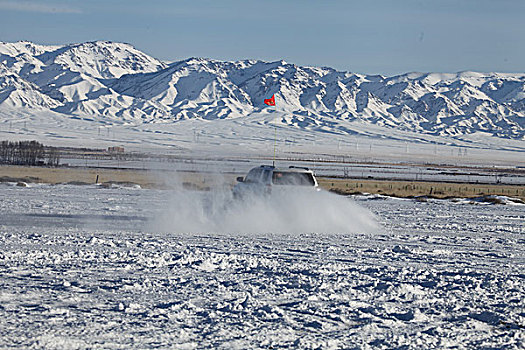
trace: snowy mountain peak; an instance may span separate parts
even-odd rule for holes
[[[48,65],[53,64],[58,64],[72,71],[86,74],[95,78],[100,78],[104,79],[117,78],[125,74],[132,74],[157,71],[166,67],[164,63],[152,57],[147,55],[128,44],[119,43],[115,43],[107,41],[96,41],[77,44],[72,44],[61,47],[54,51],[44,53],[38,57],[42,62]]]
[[[303,67],[283,60],[272,62],[245,60],[231,62],[195,57],[166,64],[140,51],[128,44],[105,41],[90,42],[57,46],[38,45],[30,42],[0,43],[0,106],[48,109],[68,115],[86,116],[117,122],[147,123],[161,120],[241,118],[265,109],[264,100],[275,94],[277,102],[275,109],[292,117],[284,119],[293,127],[342,133],[349,132],[344,124],[354,121],[416,132],[459,137],[463,135],[479,132],[499,137],[521,139],[525,138],[525,74],[465,72],[453,73],[427,73],[413,72],[392,77],[343,72],[327,67]]]
[[[29,55],[34,56],[40,55],[46,52],[56,50],[62,46],[48,45],[41,45],[37,44],[27,41],[19,41],[14,43],[4,42],[0,42],[0,55],[6,55],[14,57],[24,53]]]

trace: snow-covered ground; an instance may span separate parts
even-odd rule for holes
[[[254,223],[249,216],[249,205],[236,207],[223,192],[197,193],[100,186],[34,185],[29,188],[0,183],[0,348],[204,348],[273,348],[284,347],[311,348],[525,348],[525,210],[523,205],[496,205],[434,200],[424,202],[369,196],[350,198],[321,193],[321,201],[328,209],[309,222],[308,207],[318,199],[284,202],[287,207],[306,208],[293,214],[263,206],[259,218],[266,226]],[[228,214],[220,225],[208,225],[221,211]],[[275,222],[287,223],[284,231]],[[319,230],[319,225],[337,230]],[[335,208],[338,216],[328,215]],[[184,207],[194,211],[179,212]]]
[[[0,112],[0,140],[36,140],[50,146],[105,148],[112,146],[123,146],[128,151],[155,154],[168,154],[187,158],[204,157],[222,158],[235,157],[244,159],[263,156],[271,159],[275,151],[278,158],[299,160],[304,159],[316,159],[334,161],[375,161],[395,163],[404,162],[457,165],[525,167],[525,141],[500,138],[478,133],[458,139],[446,136],[426,135],[416,131],[410,132],[357,122],[344,122],[351,134],[343,134],[298,128],[280,122],[280,117],[286,117],[286,113],[267,111],[236,119],[202,120],[186,120],[170,123],[157,123],[134,125],[108,124],[104,122],[65,116],[54,112],[41,112],[28,109],[5,109]]]

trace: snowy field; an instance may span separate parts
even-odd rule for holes
[[[392,163],[407,162],[473,166],[484,166],[525,167],[525,141],[500,138],[477,133],[457,138],[424,134],[371,125],[357,121],[345,123],[347,133],[325,130],[297,128],[282,122],[289,114],[281,112],[266,111],[238,119],[200,120],[183,120],[171,123],[163,122],[137,125],[111,124],[75,117],[68,118],[56,113],[17,109],[3,109],[0,114],[0,140],[36,140],[50,146],[106,148],[113,146],[124,146],[126,151],[165,154],[187,158],[232,158],[250,159],[255,156],[272,158],[275,150],[278,158],[298,160],[313,159],[323,159],[331,161],[375,161]]]
[[[18,186],[0,183],[0,348],[70,349],[81,348],[243,348],[389,348],[412,349],[435,348],[517,349],[525,346],[525,206],[477,204],[435,200],[425,202],[366,196],[350,199],[325,193],[267,203],[232,204],[225,192],[200,194],[118,187],[51,185]],[[320,202],[323,208],[309,208]]]

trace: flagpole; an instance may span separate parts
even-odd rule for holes
[[[276,151],[277,135],[277,126],[275,122],[275,117],[274,120],[274,150],[273,161],[272,163],[275,168]],[[271,99],[266,99],[264,100],[264,104],[266,104],[269,106],[274,106],[274,112],[277,112],[275,98],[275,94],[272,94],[272,95]]]
[[[276,146],[277,130],[277,126],[278,125],[274,124],[274,150],[273,165],[275,168],[276,152]],[[273,94],[274,104],[274,112],[277,112],[276,108],[275,95],[276,94]],[[274,121],[275,123],[275,118]]]
[[[275,124],[274,127],[274,152],[273,161],[272,165],[275,167],[276,151],[276,143],[277,129]]]

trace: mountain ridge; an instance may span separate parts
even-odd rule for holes
[[[332,127],[335,133],[344,133],[344,122],[355,121],[427,134],[458,137],[479,132],[502,138],[525,140],[525,73],[509,73],[483,72],[433,73],[411,72],[394,76],[370,75],[339,71],[329,67],[300,66],[283,61],[268,62],[257,60],[225,61],[194,57],[167,64],[140,51],[128,44],[103,41],[47,46],[24,41],[15,43],[0,42],[0,108],[20,108],[55,111],[69,117],[92,118],[109,123],[126,123],[131,124],[175,122],[187,119],[215,120],[220,119],[243,118],[266,108],[262,101],[275,93],[278,111],[291,116],[285,120],[300,128]]]

